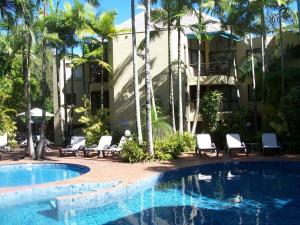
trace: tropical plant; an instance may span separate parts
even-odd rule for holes
[[[207,131],[210,132],[214,132],[218,127],[218,126],[220,119],[220,112],[222,101],[222,95],[220,92],[216,91],[209,91],[204,95],[201,108],[200,109],[201,114],[204,122],[205,122]]]
[[[155,158],[161,161],[171,160],[176,159],[179,157],[182,152],[194,151],[196,144],[196,142],[194,136],[187,132],[186,132],[181,135],[179,134],[172,134],[162,139],[160,139],[156,140],[154,145],[155,147]]]
[[[126,141],[121,152],[121,157],[123,161],[131,163],[139,162],[148,161],[152,158],[151,157],[148,151],[147,152],[144,144],[139,144],[137,141],[133,140],[129,140],[127,141]]]
[[[84,103],[82,107],[75,108],[75,112],[81,114],[83,114],[78,121],[84,125],[83,132],[84,135],[86,139],[86,145],[91,146],[98,143],[100,137],[108,134],[108,121],[109,119],[108,114],[108,110],[105,109],[101,110],[103,109],[98,110],[96,114],[92,116],[91,110],[91,106],[90,102],[86,96],[85,95],[82,99],[83,103]]]

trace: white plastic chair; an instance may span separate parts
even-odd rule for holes
[[[105,153],[120,153],[122,150],[125,143],[127,139],[125,136],[122,136],[120,140],[118,145],[113,145],[108,148],[104,151],[103,150],[103,155],[105,158]]]
[[[65,156],[65,153],[70,152],[74,154],[74,156],[78,156],[78,153],[80,149],[84,148],[85,144],[85,137],[79,136],[75,136],[71,138],[71,145],[68,145],[66,148],[60,149],[60,154],[61,156]]]
[[[92,152],[96,152],[98,153],[98,157],[100,157],[101,153],[102,153],[104,157],[104,155],[103,151],[107,149],[111,144],[112,140],[112,136],[101,136],[101,138],[100,139],[97,147],[87,148],[84,149],[84,154],[85,156],[89,156]]]
[[[226,134],[227,149],[229,153],[229,156],[231,156],[231,151],[232,149],[236,149],[245,150],[247,154],[247,158],[248,156],[248,151],[244,142],[241,142],[241,139],[239,134],[235,133],[233,134]]]
[[[201,157],[201,151],[203,150],[207,150],[216,151],[218,157],[218,151],[214,143],[212,143],[210,134],[197,134],[196,137],[197,145],[197,149],[199,153],[199,157]]]
[[[8,137],[6,132],[5,134],[1,135],[0,136],[0,149],[3,149],[7,146],[8,142]]]
[[[269,150],[278,149],[280,150],[280,154],[281,154],[282,146],[280,146],[277,140],[277,137],[275,133],[264,133],[262,136],[262,141],[263,155],[265,155],[265,150]]]

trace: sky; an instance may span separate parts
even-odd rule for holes
[[[117,24],[119,24],[130,18],[131,14],[131,8],[130,10],[131,0],[102,0],[101,3],[101,9],[103,10],[107,10],[116,9],[118,14],[117,16],[116,23]],[[140,11],[139,9],[136,9],[136,13]]]
[[[118,14],[116,20],[116,24],[118,25],[130,18],[131,14],[130,5],[131,7],[131,0],[100,0],[101,4],[100,10],[102,11],[105,10],[110,10],[114,9],[116,10]],[[291,5],[292,9],[297,10],[297,5],[296,1]],[[142,10],[137,8],[136,9],[136,14],[140,12]],[[66,2],[63,0],[61,0],[61,3]],[[80,1],[82,2],[86,2],[87,1],[81,0]],[[72,2],[72,0],[67,0],[70,2]],[[135,1],[138,2],[140,1],[138,0]],[[138,5],[136,2],[136,7]]]

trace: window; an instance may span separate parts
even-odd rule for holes
[[[108,71],[97,64],[95,63],[91,63],[90,66],[90,72],[91,78],[91,82],[101,82],[101,77],[103,74],[103,80],[104,82],[108,82]]]
[[[66,104],[69,105],[76,105],[76,95],[74,92],[73,94],[71,93],[67,94],[66,95]]]
[[[101,107],[101,93],[99,92],[91,92],[91,102],[92,114],[95,115],[98,109],[99,110]],[[104,108],[109,108],[109,93],[108,91],[104,91],[103,98],[103,102],[104,100],[103,104]]]
[[[83,72],[81,64],[80,66],[76,67],[74,71],[74,79],[82,79],[83,75],[82,72]]]

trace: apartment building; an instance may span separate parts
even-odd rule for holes
[[[110,126],[111,132],[121,132],[126,129],[134,129],[135,116],[134,99],[134,87],[132,63],[132,47],[131,20],[127,20],[118,27],[129,31],[118,35],[114,40],[106,43],[105,60],[112,66],[113,72],[109,74],[96,64],[85,64],[76,68],[72,77],[70,62],[57,62],[53,80],[54,111],[55,143],[61,143],[66,128],[71,134],[80,134],[81,126],[78,122],[79,115],[75,115],[70,106],[82,105],[82,95],[89,96],[93,113],[100,109],[102,99],[104,107],[109,109],[110,115]],[[222,32],[219,21],[203,13],[203,20],[215,21],[206,27],[207,34],[210,38],[201,42],[201,97],[209,90],[219,90],[223,95],[222,113],[229,113],[237,107],[237,83],[232,61],[232,55],[236,56],[238,65],[249,53],[249,44],[245,41],[231,35],[227,32]],[[191,29],[185,28],[181,33],[182,61],[184,65],[183,76],[183,89],[185,93],[183,97],[184,112],[188,127],[193,120],[196,96],[197,68],[198,57],[197,53],[198,43],[195,35]],[[158,99],[163,109],[167,111],[169,107],[168,55],[168,37],[167,32],[165,28],[157,38],[150,43],[151,72],[154,96]],[[144,52],[139,50],[137,64],[139,77],[141,105],[145,103],[144,76]],[[242,105],[251,105],[250,95],[251,81],[247,81],[240,86]],[[171,58],[173,62],[178,62],[178,32],[174,29],[171,33]],[[141,43],[144,38],[144,13],[139,13],[136,18],[137,43]],[[186,26],[197,23],[197,17],[193,14],[182,19],[182,24]],[[178,77],[174,69],[175,107],[178,107]],[[253,39],[255,51],[259,51],[261,42],[259,38]],[[272,45],[272,38],[268,38],[268,44]],[[64,67],[67,71],[64,83]],[[201,129],[201,115],[198,119]]]

